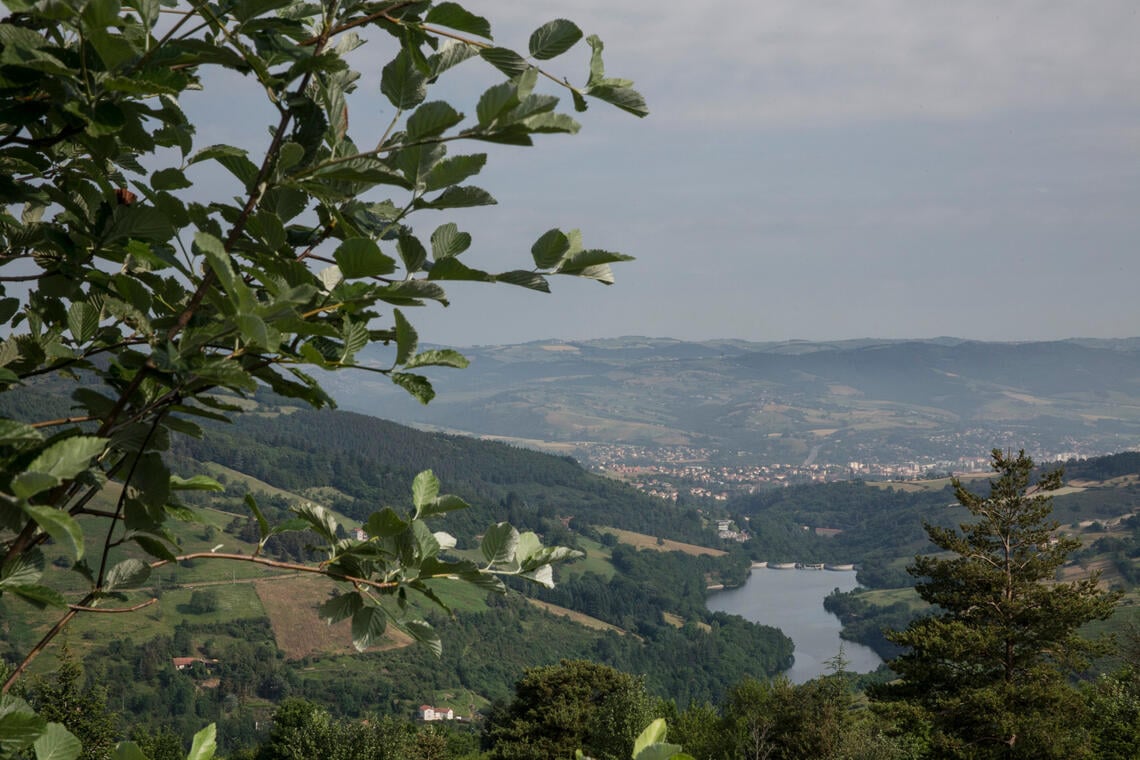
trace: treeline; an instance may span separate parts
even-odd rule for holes
[[[408,503],[410,483],[419,471],[430,468],[441,481],[445,492],[454,493],[472,504],[472,509],[448,515],[447,529],[460,536],[479,533],[490,523],[506,519],[522,528],[541,529],[558,519],[573,518],[581,524],[608,525],[696,543],[713,543],[716,539],[695,512],[642,494],[630,486],[588,473],[573,459],[471,438],[422,432],[369,416],[345,412],[300,410],[289,412],[267,405],[266,412],[241,415],[232,425],[211,425],[203,439],[180,437],[171,448],[172,465],[186,474],[200,470],[200,462],[216,462],[285,490],[302,492],[327,486],[345,496],[326,499],[327,505],[359,520],[382,506],[403,506]]]

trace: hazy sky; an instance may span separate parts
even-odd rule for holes
[[[453,306],[412,313],[423,340],[460,345],[639,334],[684,338],[807,339],[950,336],[1010,340],[1140,335],[1140,51],[1140,12],[1135,2],[973,2],[734,0],[673,4],[636,0],[467,4],[493,20],[497,43],[524,50],[531,29],[561,15],[604,38],[608,73],[634,79],[653,112],[643,121],[595,102],[578,136],[543,136],[537,147],[496,150],[477,183],[496,195],[501,205],[464,215],[458,220],[475,238],[470,264],[502,269],[529,263],[529,243],[551,226],[583,228],[586,245],[634,254],[638,261],[618,266],[616,286],[557,279],[550,297],[501,286],[451,287]],[[554,72],[584,81],[586,47],[551,63]],[[353,113],[353,128],[386,106],[378,99]],[[425,237],[444,217],[420,218]],[[472,114],[475,91],[457,94]],[[376,72],[366,72],[363,89],[376,87]]]

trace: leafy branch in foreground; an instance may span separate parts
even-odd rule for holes
[[[492,205],[492,195],[468,182],[486,166],[486,152],[448,154],[453,146],[477,143],[532,145],[534,135],[577,132],[579,125],[539,83],[566,88],[578,112],[592,97],[642,117],[646,106],[628,81],[605,75],[601,41],[591,36],[587,80],[579,87],[542,67],[585,37],[575,23],[559,18],[534,30],[523,53],[496,44],[488,21],[453,2],[242,0],[228,4],[200,2],[167,6],[155,0],[5,0],[11,14],[0,20],[0,317],[7,329],[0,347],[0,387],[10,419],[0,419],[0,591],[35,606],[64,609],[60,619],[17,667],[16,674],[76,615],[100,608],[143,580],[151,567],[183,557],[166,522],[194,517],[178,500],[179,491],[218,489],[210,478],[174,476],[162,458],[172,435],[203,435],[195,420],[229,420],[259,387],[320,407],[332,402],[309,372],[361,367],[358,355],[369,344],[388,346],[386,366],[369,366],[426,403],[434,394],[422,368],[466,365],[454,350],[420,350],[418,334],[402,310],[434,302],[447,306],[446,281],[501,283],[547,292],[552,274],[613,282],[610,265],[631,257],[585,246],[578,231],[548,230],[530,246],[531,265],[498,273],[479,269],[469,257],[473,238],[451,221],[425,228],[412,224],[426,212]],[[503,572],[549,582],[549,563],[567,555],[501,525],[486,532],[482,564],[440,559],[447,541],[426,530],[422,519],[461,506],[420,476],[411,518],[382,510],[368,525],[366,542],[335,541],[330,515],[316,507],[300,508],[296,524],[270,528],[251,502],[264,538],[302,523],[327,541],[326,559],[316,570],[351,586],[325,609],[326,618],[353,617],[354,639],[365,646],[391,618],[374,603],[390,598],[402,609],[409,589],[433,599],[431,582],[444,577],[495,586]],[[194,145],[195,126],[183,109],[187,95],[201,89],[240,104],[264,97],[269,131],[260,153],[234,144]],[[384,128],[350,136],[349,108],[360,99],[354,69],[367,30],[371,47],[388,46],[379,84],[387,109]],[[429,95],[433,86],[470,60],[487,64],[494,82],[478,97],[472,117]],[[64,546],[87,589],[69,600],[45,576],[44,542]],[[74,380],[70,407],[40,416],[21,404],[30,383]],[[23,709],[6,702],[0,726],[20,724]],[[196,188],[208,180],[211,198]]]

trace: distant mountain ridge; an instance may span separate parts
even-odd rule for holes
[[[800,341],[753,343],[738,340],[686,341],[665,338],[625,337],[583,341],[549,341],[461,349],[472,362],[467,370],[432,376],[441,395],[429,406],[420,407],[380,380],[333,374],[327,383],[342,406],[407,423],[443,427],[453,431],[575,446],[621,445],[702,447],[735,461],[796,462],[815,449],[821,462],[841,462],[875,457],[948,459],[977,455],[994,446],[1026,447],[1040,456],[1107,453],[1140,446],[1140,338],[994,343],[943,337],[927,340],[862,339],[822,342]],[[383,356],[373,353],[364,358],[383,366]]]

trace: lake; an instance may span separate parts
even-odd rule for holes
[[[708,609],[739,615],[749,620],[781,629],[795,644],[795,664],[784,674],[794,683],[799,684],[829,672],[827,661],[837,656],[841,643],[849,672],[860,673],[873,671],[883,662],[874,651],[863,645],[841,640],[839,634],[841,627],[839,620],[824,609],[822,600],[836,588],[846,592],[857,587],[856,572],[844,571],[754,568],[745,585],[739,588],[711,593],[708,599]]]

